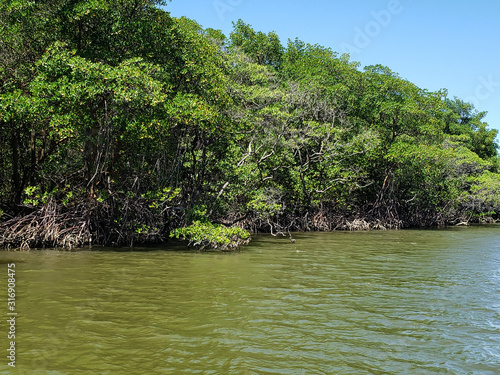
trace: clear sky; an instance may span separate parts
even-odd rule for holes
[[[174,17],[185,16],[196,20],[205,28],[221,29],[227,37],[232,29],[232,22],[241,19],[252,26],[257,31],[275,31],[280,37],[282,44],[286,45],[288,39],[298,38],[308,43],[329,47],[338,52],[350,52],[351,60],[360,62],[362,67],[375,64],[385,65],[419,87],[433,91],[443,88],[447,89],[450,97],[456,96],[474,104],[479,111],[489,111],[485,120],[491,128],[500,129],[500,0],[302,0],[173,0],[166,8]]]

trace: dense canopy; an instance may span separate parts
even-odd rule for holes
[[[486,113],[457,98],[449,98],[445,89],[434,93],[418,87],[383,65],[364,67],[330,49],[296,40],[283,44],[275,33],[258,32],[240,19],[229,36],[185,18],[174,19],[162,7],[166,2],[149,0],[54,0],[48,1],[0,0],[0,247],[82,246],[87,244],[126,245],[164,241],[172,237],[187,239],[191,245],[231,249],[249,241],[249,233],[259,231],[289,235],[292,231],[436,226],[496,220],[500,211],[500,179],[495,131],[482,121]]]

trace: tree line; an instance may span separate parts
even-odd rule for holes
[[[274,32],[264,33],[239,20],[228,37],[218,30],[202,28],[195,20],[171,17],[161,0],[56,0],[50,1],[0,0],[0,246],[25,248],[50,246],[121,245],[161,242],[174,237],[188,240],[192,246],[232,249],[248,242],[251,231],[290,235],[292,231],[315,230],[423,227],[495,221],[500,211],[500,179],[496,135],[483,120],[486,114],[458,98],[450,98],[446,90],[434,92],[419,88],[383,65],[364,67],[324,46],[308,44],[298,39],[283,44]]]

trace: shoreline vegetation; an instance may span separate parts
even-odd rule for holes
[[[419,228],[496,222],[500,217],[500,181],[497,133],[483,121],[486,113],[442,90],[435,92],[422,89],[382,65],[364,67],[328,48],[295,40],[283,44],[274,32],[264,33],[239,20],[228,37],[218,30],[201,28],[194,20],[172,18],[164,0],[114,0],[33,2],[21,1],[0,1],[0,244],[0,248],[24,249],[50,247],[75,248],[92,245],[127,246],[160,243],[175,239],[185,240],[191,247],[234,250],[250,242],[250,234],[263,232],[292,238],[291,232]]]

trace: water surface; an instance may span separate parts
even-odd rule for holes
[[[6,359],[0,360],[0,374],[396,374],[500,374],[500,226],[443,230],[298,234],[293,244],[286,238],[259,236],[239,253],[199,253],[165,249],[125,252],[99,250],[71,252],[48,250],[24,253],[0,252],[0,285],[7,285],[7,262],[16,262],[17,303],[16,370],[9,369]],[[8,350],[7,329],[3,318],[0,348]],[[0,310],[7,312],[5,292]]]

